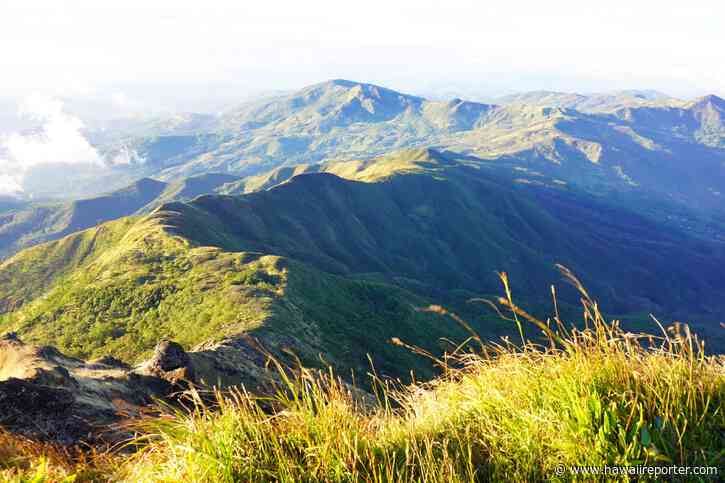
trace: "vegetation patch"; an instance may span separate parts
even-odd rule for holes
[[[581,466],[699,466],[725,469],[725,362],[722,357],[706,356],[698,339],[684,326],[674,326],[656,335],[627,333],[615,321],[606,323],[597,305],[579,285],[583,299],[584,329],[572,328],[556,314],[545,322],[535,318],[513,302],[509,292],[494,305],[515,327],[530,324],[542,333],[544,343],[527,340],[490,344],[471,334],[471,344],[438,360],[446,372],[431,382],[400,386],[373,374],[376,403],[372,404],[334,375],[300,368],[291,371],[279,365],[282,380],[276,397],[260,399],[240,390],[217,394],[217,404],[203,403],[198,393],[190,393],[190,411],[169,411],[165,417],[146,419],[137,424],[140,436],[132,441],[133,455],[107,454],[83,461],[81,468],[65,465],[3,441],[3,452],[15,451],[23,463],[6,464],[3,475],[13,481],[49,481],[75,474],[78,481],[498,481],[572,481],[576,476],[556,471]],[[438,306],[429,310],[451,316]],[[107,460],[112,457],[117,464],[112,470]],[[421,349],[409,346],[414,353],[425,354]]]

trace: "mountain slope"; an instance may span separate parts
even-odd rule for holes
[[[419,148],[396,151],[374,159],[360,159],[345,161],[333,161],[310,164],[301,164],[290,166],[282,166],[255,176],[250,176],[226,184],[218,188],[217,192],[230,195],[243,194],[269,189],[291,179],[296,175],[315,173],[329,173],[349,180],[369,182],[379,181],[391,176],[400,174],[430,172],[455,165],[468,163],[472,165],[479,165],[484,161],[448,152],[443,152],[428,148]]]
[[[213,134],[203,133],[204,143],[157,161],[159,179],[173,180],[210,171],[231,173],[245,177],[261,177],[278,168],[291,169],[300,164],[334,161],[369,160],[394,150],[429,147],[477,157],[510,170],[543,174],[593,193],[634,193],[638,196],[649,196],[706,214],[722,212],[721,193],[725,193],[723,100],[711,95],[688,104],[651,92],[630,91],[598,96],[584,96],[555,93],[531,93],[495,106],[458,100],[432,101],[368,84],[337,80],[311,86],[290,94],[248,103],[220,115]]]
[[[568,190],[519,184],[476,167],[440,165],[428,172],[397,174],[375,183],[353,183],[325,173],[300,175],[273,189],[240,197],[203,196],[188,204],[169,204],[156,214],[169,229],[201,244],[219,246],[229,250],[270,250],[337,273],[379,273],[391,277],[402,276],[428,285],[431,290],[454,287],[473,291],[494,292],[498,283],[493,271],[500,268],[512,273],[513,280],[527,280],[518,290],[531,296],[551,282],[553,264],[560,261],[578,272],[590,287],[609,293],[608,300],[630,310],[647,299],[651,305],[672,308],[688,299],[690,303],[722,282],[709,256],[722,256],[720,248],[666,230],[640,216]],[[652,287],[665,278],[689,287],[689,293],[657,293]],[[667,261],[674,254],[688,262],[678,266]]]
[[[173,183],[166,183],[147,178],[140,179],[127,187],[101,196],[64,203],[24,206],[0,214],[0,258],[11,254],[23,248],[50,240],[61,238],[69,234],[89,228],[101,223],[140,212],[148,212],[162,204],[174,200],[186,200],[214,191],[217,187],[237,180],[234,176],[211,173],[181,180]]]
[[[725,100],[717,96],[709,95],[693,101],[688,107],[688,109],[695,120],[697,128],[695,132],[695,137],[704,144],[715,147],[725,147]]]
[[[432,349],[438,336],[462,338],[464,333],[454,325],[442,324],[438,318],[412,310],[414,305],[426,305],[425,301],[396,287],[370,282],[351,280],[321,272],[292,260],[253,252],[225,252],[216,248],[196,246],[167,233],[156,217],[122,219],[60,240],[26,250],[0,265],[3,311],[8,311],[0,323],[4,330],[16,331],[26,340],[50,342],[73,354],[84,356],[112,355],[134,361],[148,353],[161,338],[172,338],[187,346],[227,339],[233,347],[247,344],[234,338],[253,336],[281,358],[289,347],[307,364],[320,365],[320,354],[337,367],[364,373],[368,364],[365,354],[375,346],[376,367],[392,375],[403,376],[399,369],[410,365],[430,375],[430,367],[409,352],[386,343],[391,337],[405,334],[407,340]]]
[[[549,91],[536,91],[526,92],[505,96],[495,100],[500,105],[523,105],[543,107],[557,107],[573,109],[581,112],[592,113],[607,113],[625,107],[636,107],[649,106],[653,107],[682,106],[685,102],[671,97],[656,91],[648,90],[624,90],[607,93],[602,93],[585,95],[572,93]]]
[[[435,143],[435,135],[466,130],[475,126],[494,106],[455,99],[451,101],[439,102],[396,92],[379,86],[343,80],[334,80],[308,87],[288,95],[252,102],[226,112],[220,118],[217,130],[224,140],[221,145],[190,161],[165,170],[162,175],[169,179],[211,169],[220,172],[228,171],[242,175],[256,174],[279,165],[283,161],[288,164],[319,161],[325,158],[373,157],[394,149]]]
[[[603,202],[640,215],[656,222],[662,230],[683,230],[703,239],[725,241],[725,212],[718,210],[718,196],[713,191],[696,189],[703,176],[693,176],[691,166],[677,166],[670,156],[662,158],[653,154],[645,165],[633,168],[654,183],[660,181],[653,190],[637,190],[638,186],[619,165],[612,172],[627,189],[613,190],[607,189],[607,168],[600,166],[594,173],[589,160],[571,164],[553,163],[541,157],[534,149],[527,160],[504,156],[494,160],[427,148],[418,148],[393,152],[377,158],[282,166],[255,176],[248,176],[219,187],[216,191],[223,194],[242,194],[271,188],[301,174],[322,172],[329,173],[351,180],[369,182],[380,181],[395,174],[428,172],[456,165],[468,166],[486,171],[518,184],[564,188],[587,197],[593,196]],[[660,165],[673,162],[677,177],[658,175],[657,169],[647,169],[653,163]],[[689,198],[687,202],[668,191],[689,186],[701,202]],[[710,165],[710,181],[718,179],[718,167]],[[575,148],[559,146],[569,152],[575,152]],[[561,177],[568,177],[570,182],[563,181]],[[572,179],[581,180],[575,184]]]
[[[576,272],[592,292],[619,313],[650,311],[666,316],[705,314],[699,327],[709,336],[717,332],[708,322],[721,310],[725,281],[719,267],[725,259],[721,246],[694,239],[619,208],[564,188],[526,184],[444,156],[418,153],[413,170],[394,170],[375,182],[352,182],[328,173],[300,175],[271,189],[242,196],[206,195],[187,203],[167,203],[146,217],[123,219],[18,253],[0,265],[0,299],[3,312],[0,328],[19,332],[29,342],[51,343],[79,356],[110,354],[126,358],[140,357],[152,348],[160,337],[173,337],[189,347],[206,341],[255,335],[279,353],[288,346],[310,363],[319,362],[318,354],[346,369],[364,370],[367,351],[382,355],[380,364],[392,375],[405,356],[384,343],[393,336],[435,351],[438,337],[466,337],[455,326],[412,310],[435,300],[456,305],[469,297],[498,292],[497,270],[509,271],[515,292],[524,295],[530,307],[550,303],[548,285],[558,278],[552,266],[561,262]],[[559,286],[562,304],[577,302],[574,292]],[[476,324],[490,337],[500,328],[477,319]]]

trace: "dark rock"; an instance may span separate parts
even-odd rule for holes
[[[90,442],[96,440],[117,442],[130,436],[121,422],[130,418],[140,417],[156,398],[167,398],[171,403],[194,381],[195,373],[191,358],[178,343],[167,341],[159,343],[152,358],[139,368],[132,370],[122,362],[111,357],[105,357],[90,363],[63,354],[54,347],[39,347],[25,344],[13,334],[0,335],[0,372],[8,379],[0,381],[0,426],[33,439],[68,444],[80,441]]]
[[[64,367],[60,366],[56,366],[49,369],[37,368],[34,376],[30,382],[41,385],[65,388],[70,389],[78,387],[78,381],[72,377],[68,370]]]
[[[188,355],[181,346],[180,344],[172,341],[162,341],[156,345],[153,361],[160,370],[165,372],[174,370],[188,366],[190,362],[190,359]]]
[[[95,366],[101,365],[109,367],[128,370],[130,366],[124,362],[116,358],[106,355],[88,362],[92,365]]]
[[[173,392],[174,387],[170,382],[157,376],[144,374],[139,372],[130,372],[128,375],[128,380],[131,387],[136,389],[136,394],[149,394],[155,396],[166,397]]]
[[[9,429],[37,439],[64,442],[76,440],[89,432],[89,428],[87,424],[73,415],[73,408],[75,400],[73,393],[67,389],[49,386],[14,378],[0,382],[0,425]]]
[[[151,359],[144,364],[141,369],[140,373],[156,376],[173,383],[184,381],[194,382],[195,378],[195,371],[190,357],[184,350],[181,345],[175,342],[165,340],[158,343]]]
[[[9,332],[0,336],[0,340],[11,341],[20,342],[20,340],[16,332]]]

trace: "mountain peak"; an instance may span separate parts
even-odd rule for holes
[[[611,94],[615,96],[619,95],[626,96],[646,101],[654,101],[660,99],[667,99],[672,97],[668,95],[653,89],[623,89],[625,90],[613,91]]]
[[[320,90],[324,91],[338,88],[342,88],[349,91],[356,90],[366,95],[372,95],[376,97],[386,96],[391,97],[391,96],[417,100],[421,101],[424,99],[417,96],[407,94],[388,88],[374,84],[355,81],[344,79],[331,79],[331,80],[308,86],[299,92],[306,92],[314,90]]]
[[[321,90],[326,90],[338,88],[342,88],[348,90],[356,88],[371,89],[373,88],[389,90],[385,88],[371,84],[344,79],[331,79],[326,81],[310,85],[302,89],[301,92],[320,89]]]
[[[336,86],[344,87],[349,88],[359,85],[366,85],[363,83],[349,80],[345,79],[332,79],[322,83],[323,85]]]
[[[725,110],[725,99],[713,94],[709,94],[696,99],[692,101],[688,107],[693,108],[699,108],[707,106],[713,106],[721,110]]]
[[[163,190],[168,184],[148,177],[144,177],[137,180],[128,186],[112,192],[111,195],[115,195],[123,193],[131,192],[131,191],[140,193],[159,192]]]

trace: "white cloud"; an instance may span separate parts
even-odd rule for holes
[[[62,100],[36,94],[28,97],[19,107],[19,115],[38,125],[36,129],[25,132],[14,132],[0,138],[0,151],[6,159],[0,159],[0,194],[18,195],[23,192],[23,184],[34,168],[44,165],[65,165],[86,166],[90,169],[96,169],[119,165],[139,164],[144,160],[133,151],[125,148],[106,159],[89,142],[83,134],[84,123],[79,118],[66,112]]]
[[[141,164],[145,163],[146,159],[138,154],[138,152],[126,146],[122,146],[118,151],[107,157],[107,159],[110,164],[115,166],[126,165]]]
[[[11,196],[15,196],[20,195],[23,191],[21,184],[21,179],[19,176],[15,176],[7,174],[0,174],[0,195]],[[2,163],[1,159],[0,163]]]
[[[98,165],[102,164],[102,160],[95,148],[89,143],[82,133],[83,123],[80,119],[64,112],[62,101],[39,95],[32,95],[21,105],[20,115],[42,123],[41,131],[29,134],[13,133],[5,137],[2,141],[2,145],[15,168],[24,171],[38,165],[55,163],[70,164],[85,164]]]

